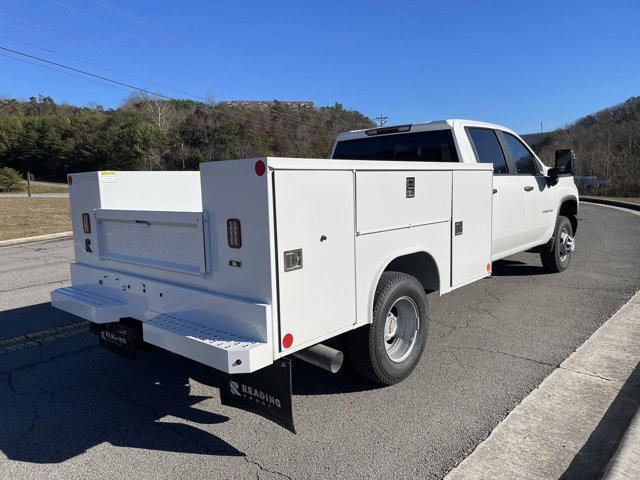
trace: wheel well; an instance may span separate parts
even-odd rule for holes
[[[566,217],[570,220],[572,226],[573,232],[575,235],[578,225],[578,203],[576,199],[570,198],[563,201],[560,207],[559,214]]]
[[[402,272],[413,276],[419,280],[426,291],[434,291],[440,288],[439,274],[437,265],[432,256],[425,252],[415,252],[415,253],[404,255],[396,258],[389,263],[384,271],[393,271]]]

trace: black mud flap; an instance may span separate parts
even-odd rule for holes
[[[293,422],[291,360],[284,358],[277,360],[271,365],[253,373],[245,374],[235,374],[229,375],[220,389],[221,404],[234,407],[260,415],[295,433],[295,427]]]
[[[136,359],[136,347],[142,343],[142,338],[141,329],[124,325],[121,323],[108,323],[106,324],[95,324],[91,326],[91,332],[97,335],[101,346],[113,352],[130,359]]]

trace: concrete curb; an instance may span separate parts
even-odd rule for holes
[[[72,230],[67,232],[63,232],[43,235],[13,239],[5,240],[0,241],[0,247],[10,246],[42,241],[65,238],[69,238],[73,236]]]
[[[619,207],[625,208],[636,211],[640,211],[640,204],[633,203],[614,200],[605,199],[594,197],[584,196],[580,196],[580,201],[588,202]]]

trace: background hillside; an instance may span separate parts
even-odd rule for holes
[[[339,104],[329,107],[316,107],[310,102],[237,102],[205,103],[186,100],[159,100],[133,94],[119,108],[106,110],[99,106],[79,107],[55,103],[51,98],[41,96],[24,101],[13,99],[0,99],[0,165],[14,168],[23,174],[30,171],[39,179],[64,180],[67,172],[103,169],[178,170],[197,170],[199,162],[258,156],[327,157],[338,132],[375,125],[372,120],[358,112],[346,110]],[[569,125],[551,132],[523,135],[529,144],[539,153],[547,164],[552,164],[555,150],[559,148],[573,148],[577,156],[577,175],[597,177],[608,182],[588,193],[634,197],[640,197],[640,97],[633,97],[625,102],[584,117]]]
[[[41,96],[24,101],[13,99],[0,99],[0,167],[11,167],[22,173],[31,172],[39,179],[65,179],[66,173],[101,169],[180,170],[197,170],[200,162],[258,156],[324,157],[329,156],[336,134],[341,131],[373,126],[373,121],[358,112],[346,110],[339,104],[317,108],[310,102],[250,102],[204,103],[185,100],[157,100],[134,94],[126,100],[120,108],[105,110],[101,106],[79,107],[55,103],[51,98]]]
[[[573,148],[577,158],[577,175],[586,176],[593,176],[609,181],[608,185],[589,190],[589,193],[630,197],[640,197],[640,97],[632,97],[625,102],[584,117],[571,124],[548,133],[525,135],[523,136],[549,166],[553,164],[555,150],[562,148]]]

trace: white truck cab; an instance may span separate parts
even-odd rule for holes
[[[335,372],[342,362],[343,353],[322,343],[337,336],[345,337],[349,355],[357,371],[377,384],[390,385],[407,377],[418,363],[426,343],[429,321],[425,291],[443,294],[491,275],[492,261],[520,251],[538,249],[546,270],[561,271],[568,267],[577,223],[577,192],[570,173],[572,156],[559,152],[555,169],[547,169],[517,135],[503,127],[461,119],[347,132],[339,135],[331,159],[260,158],[200,164],[200,172],[78,172],[68,176],[76,262],[71,263],[71,286],[52,291],[52,306],[89,320],[103,347],[133,358],[138,350],[161,349],[192,359],[230,375],[220,388],[223,403],[259,413],[293,431],[290,355]]]

